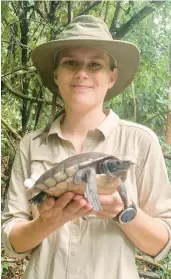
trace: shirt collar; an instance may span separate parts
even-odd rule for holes
[[[120,119],[119,119],[118,115],[111,110],[106,110],[107,118],[106,116],[105,120],[95,129],[98,130],[103,134],[105,138],[109,135],[114,128],[118,126],[119,122]],[[65,114],[64,113],[58,117],[53,123],[51,126],[51,127],[47,136],[47,139],[50,135],[54,134],[57,134],[60,138],[64,138],[62,135],[61,128],[60,124],[61,122],[64,118]]]
[[[60,138],[63,138],[61,130],[61,128],[60,124],[63,119],[64,119],[65,115],[65,113],[64,113],[60,115],[52,124],[48,133],[47,138],[51,135],[53,134],[57,134]]]
[[[119,123],[119,116],[110,109],[108,110],[106,110],[107,115],[106,119],[96,128],[104,135],[105,138],[111,133],[113,129],[117,127]]]

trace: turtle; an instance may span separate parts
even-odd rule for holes
[[[54,167],[50,169],[43,174],[37,179],[35,179],[34,174],[31,178],[31,185],[27,190],[28,196],[28,200],[32,203],[39,204],[49,196],[57,198],[59,197],[67,191],[85,195],[89,202],[93,206],[94,212],[102,209],[99,201],[98,194],[112,194],[115,190],[119,190],[118,191],[124,203],[125,207],[127,203],[127,198],[126,189],[124,183],[127,176],[127,172],[130,167],[133,163],[131,161],[121,160],[112,155],[98,152],[89,152],[75,155],[67,158],[59,163]],[[113,182],[118,177],[120,178],[121,182],[120,186],[116,189],[117,187]],[[28,187],[30,183],[30,180],[27,179],[24,184]]]

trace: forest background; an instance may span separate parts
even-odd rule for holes
[[[46,125],[50,116],[52,98],[52,94],[43,86],[36,70],[32,64],[30,57],[32,50],[38,45],[49,40],[55,39],[70,21],[77,16],[87,14],[98,16],[106,22],[114,39],[126,40],[134,43],[139,47],[141,56],[140,69],[134,82],[123,93],[106,103],[106,107],[110,108],[116,112],[121,118],[136,122],[150,127],[157,135],[161,144],[167,167],[170,180],[171,182],[171,39],[171,1],[165,1],[45,1],[1,1],[1,58],[2,80],[1,84],[2,94],[2,139],[1,143],[2,157],[2,175],[1,179],[2,199],[2,210],[3,210],[9,183],[11,168],[18,143],[24,134]],[[160,263],[156,263],[147,257],[143,257],[137,250],[136,256],[137,264],[142,278],[156,278],[171,279],[171,254]],[[2,279],[21,278],[28,259],[18,261],[7,257],[2,247]],[[62,99],[57,99],[56,110],[59,114],[63,107]]]

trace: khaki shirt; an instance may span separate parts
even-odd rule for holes
[[[60,116],[52,125],[47,138],[46,142],[40,145],[40,138],[33,139],[38,133],[37,131],[26,135],[21,142],[16,155],[12,171],[11,180],[7,201],[2,220],[2,237],[7,253],[13,257],[24,257],[31,253],[31,259],[23,278],[28,279],[133,279],[139,278],[135,263],[134,250],[134,245],[122,231],[114,220],[102,220],[91,214],[86,221],[81,218],[77,218],[66,224],[48,237],[37,247],[32,251],[25,253],[17,254],[10,245],[9,238],[10,231],[15,223],[32,219],[32,211],[36,217],[37,212],[33,210],[30,204],[27,200],[26,189],[24,186],[24,180],[30,177],[32,173],[41,174],[69,156],[74,155],[75,151],[72,143],[64,138],[61,133],[60,124],[63,116]],[[110,110],[106,119],[97,129],[89,131],[85,140],[82,152],[96,151],[111,154],[123,160],[130,160],[135,163],[130,169],[125,183],[129,195],[136,204],[147,214],[153,217],[158,218],[165,224],[169,232],[171,227],[171,190],[163,157],[157,138],[153,132],[146,127],[137,124],[122,120],[114,113]],[[165,247],[155,259],[159,260],[165,257],[171,248],[171,239]]]

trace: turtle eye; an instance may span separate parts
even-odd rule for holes
[[[122,162],[118,160],[109,160],[107,163],[107,167],[110,173],[111,172],[112,174],[112,172],[119,171],[122,167]]]
[[[110,172],[114,172],[115,171],[118,164],[117,163],[113,161],[109,161],[108,163],[107,161],[107,167]]]
[[[118,160],[113,160],[109,159],[109,160],[104,161],[101,167],[102,168],[102,172],[106,174],[113,173],[119,170],[120,169],[119,165],[120,166],[122,165],[120,161]]]

